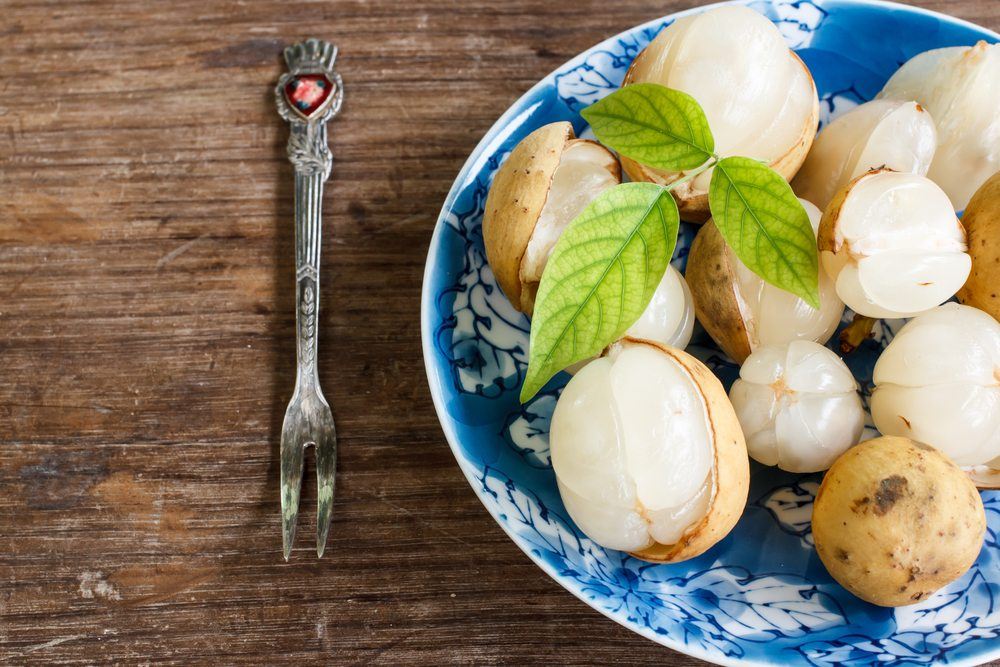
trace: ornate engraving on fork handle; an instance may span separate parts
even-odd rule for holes
[[[328,147],[325,125],[318,127],[311,123],[305,123],[292,120],[293,124],[287,151],[289,159],[295,167],[297,172],[305,175],[322,174],[324,182],[328,177],[332,167],[332,157]]]
[[[317,306],[315,292],[315,285],[312,279],[299,277],[298,282],[300,293],[297,300],[300,304],[298,309],[297,318],[299,333],[299,344],[298,357],[301,365],[308,369],[315,368],[316,358],[316,346],[312,344],[316,339],[317,332],[315,323]]]
[[[295,391],[286,412],[281,441],[281,493],[283,548],[285,559],[289,558],[294,537],[302,475],[304,448],[310,444],[316,447],[318,484],[317,555],[322,556],[330,521],[334,485],[336,440],[332,414],[320,388],[317,370],[318,318],[320,297],[319,274],[322,222],[321,210],[324,184],[331,172],[332,158],[327,142],[327,122],[339,112],[343,97],[342,80],[334,68],[338,48],[328,42],[310,39],[286,48],[284,55],[290,71],[281,76],[275,90],[278,113],[291,124],[287,155],[295,170],[296,328],[297,350],[297,371]]]
[[[319,307],[319,267],[322,230],[321,203],[323,192],[323,182],[329,172],[329,166],[323,171],[316,173],[302,173],[296,165],[295,183],[296,252],[297,314],[297,347],[298,369],[297,385],[301,386],[305,383],[318,388],[316,353],[318,342],[317,314]]]

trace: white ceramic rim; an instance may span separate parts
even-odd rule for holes
[[[486,157],[485,148],[498,138],[514,117],[522,112],[520,102],[551,82],[557,73],[583,63],[591,52],[606,45],[610,46],[628,33],[655,27],[668,20],[673,20],[725,5],[749,5],[761,0],[730,0],[690,8],[654,19],[625,30],[583,51],[550,72],[514,101],[486,133],[470,154],[452,185],[436,221],[426,259],[421,294],[421,338],[423,359],[435,411],[450,448],[470,486],[494,520],[518,548],[553,580],[588,606],[620,625],[654,642],[686,655],[719,665],[730,666],[772,667],[777,663],[721,657],[632,623],[622,614],[617,614],[592,604],[581,592],[571,588],[552,566],[534,555],[505,524],[477,490],[477,471],[461,452],[457,435],[446,418],[447,411],[442,399],[442,387],[436,371],[429,362],[434,356],[432,315],[435,298],[428,289],[433,270],[437,263],[437,250],[447,214],[465,184],[475,164]],[[974,23],[931,10],[884,0],[836,0],[841,3],[885,8],[931,16],[940,21],[968,27],[987,33],[1000,42],[1000,35]],[[999,645],[991,653],[948,664],[956,667],[974,667],[1000,657]]]

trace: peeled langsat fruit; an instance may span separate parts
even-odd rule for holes
[[[948,303],[915,318],[902,327],[877,360],[873,377],[875,387],[871,400],[871,413],[876,426],[882,434],[904,436],[934,446],[961,466],[999,465],[1000,449],[1000,323],[981,310],[955,303]]]
[[[529,135],[516,146],[496,174],[486,202],[483,224],[483,236],[488,260],[500,287],[516,309],[530,315],[545,266],[564,229],[602,192],[620,182],[620,169],[614,154],[595,142],[574,138],[572,127],[567,121],[543,126]],[[668,268],[645,311],[626,334],[684,348],[688,343],[693,330],[694,316],[691,294],[683,277],[676,269]]]
[[[965,230],[955,215],[947,196],[933,181],[918,175],[883,170],[870,171],[845,186],[825,211],[820,227],[818,242],[822,267],[834,282],[837,293],[847,306],[859,314],[874,318],[894,318],[911,317],[943,303],[962,288],[972,265],[967,251]]]
[[[749,472],[746,448],[741,428],[722,385],[707,367],[683,351],[654,343],[627,338],[611,347],[606,355],[587,364],[564,388],[553,415],[550,433],[552,461],[565,508],[583,532],[602,546],[629,551],[640,558],[658,562],[676,562],[699,555],[728,534],[742,514],[748,492]]]
[[[801,473],[827,470],[844,451],[858,443],[864,427],[865,416],[856,381],[847,365],[830,349],[810,341],[795,341],[787,344],[761,348],[752,354],[741,367],[740,378],[731,386],[730,397],[744,431],[750,456],[762,464],[776,466],[784,470]]]
[[[918,54],[907,62],[893,75],[879,94],[879,99],[914,100],[929,111],[937,127],[938,145],[927,175],[942,187],[949,197],[955,210],[963,210],[974,192],[991,176],[1000,169],[1000,113],[997,108],[1000,97],[1000,44],[991,44],[981,41],[972,47],[962,46],[937,49]]]
[[[818,96],[811,74],[799,58],[788,47],[776,26],[762,15],[746,7],[724,6],[679,19],[666,28],[636,57],[626,75],[623,85],[635,83],[655,83],[687,93],[696,99],[704,110],[715,139],[715,151],[723,157],[737,155],[763,160],[786,179],[791,179],[799,169],[813,141],[818,124]],[[712,169],[673,189],[683,219],[701,222],[710,216],[707,193]],[[684,172],[670,172],[651,168],[624,157],[621,164],[632,180],[669,184],[684,177]]]
[[[896,171],[926,175],[934,155],[937,143],[937,134],[931,115],[921,106],[914,101],[874,100],[861,105],[836,118],[819,133],[804,163],[792,182],[795,193],[824,210],[840,189],[853,179],[873,169],[884,167]]]

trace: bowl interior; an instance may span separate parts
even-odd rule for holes
[[[423,287],[422,324],[424,355],[435,407],[455,456],[481,501],[512,539],[555,580],[600,612],[647,637],[688,654],[719,663],[844,665],[894,661],[898,664],[979,663],[1000,654],[1000,565],[996,553],[1000,519],[1000,492],[984,493],[988,522],[986,545],[974,567],[962,578],[922,604],[893,611],[866,604],[846,592],[830,578],[813,550],[809,518],[821,475],[796,475],[751,463],[751,491],[746,511],[733,533],[702,556],[676,565],[652,565],[594,544],[577,529],[564,510],[550,465],[547,439],[549,419],[566,376],[557,377],[525,407],[518,404],[518,392],[527,363],[528,319],[513,309],[497,286],[485,258],[480,225],[482,210],[492,175],[515,144],[538,126],[558,120],[570,120],[579,134],[586,129],[579,111],[618,87],[632,58],[678,14],[633,28],[584,52],[539,82],[501,117],[470,156],[444,205],[430,248]],[[855,0],[744,2],[772,19],[812,72],[819,92],[823,122],[873,97],[902,62],[925,49],[998,40],[998,35],[956,19],[900,5]],[[874,337],[847,360],[868,399],[875,360],[902,322],[881,322]],[[689,350],[706,362],[728,387],[739,371],[699,329]],[[684,223],[673,264],[682,270],[696,227]]]

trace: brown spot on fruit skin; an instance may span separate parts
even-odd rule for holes
[[[842,548],[838,548],[836,551],[836,558],[841,561],[846,562],[850,560],[850,555],[847,551]]]
[[[882,516],[892,509],[896,502],[906,494],[908,483],[906,478],[899,475],[892,475],[881,480],[875,494],[875,514]]]
[[[867,495],[865,497],[855,500],[852,506],[852,511],[859,514],[863,513],[867,509],[867,505],[872,501]]]

